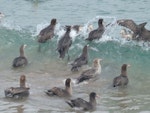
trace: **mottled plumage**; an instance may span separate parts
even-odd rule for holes
[[[12,67],[13,66],[14,67],[18,67],[27,65],[28,63],[28,61],[24,54],[24,47],[25,49],[26,45],[21,45],[20,50],[20,56],[15,58],[13,61]]]
[[[102,36],[105,30],[104,26],[103,25],[103,19],[99,19],[98,24],[98,28],[90,32],[88,38],[85,40],[91,41],[96,39],[100,39]]]
[[[5,92],[5,97],[12,98],[20,98],[27,97],[29,94],[29,89],[31,88],[27,87],[26,88],[25,81],[26,83],[26,79],[25,75],[22,75],[20,78],[20,87],[12,87],[5,89],[4,94]]]
[[[81,108],[86,111],[89,110],[95,110],[96,108],[97,103],[96,102],[96,96],[97,96],[95,92],[91,92],[89,96],[89,102],[86,101],[80,98],[75,99],[68,101],[65,102],[69,105],[69,106],[73,108],[76,107]]]
[[[74,62],[70,64],[72,65],[71,71],[78,71],[78,68],[82,66],[82,65],[86,65],[88,62],[88,45],[85,45],[82,51],[82,54],[77,58],[73,61]]]
[[[97,74],[98,76],[101,72],[101,68],[100,61],[103,59],[94,59],[93,61],[93,65],[91,69],[86,70],[81,73],[81,74],[77,79],[77,83],[81,83],[81,82],[89,80],[97,77]]]
[[[56,19],[52,19],[51,22],[51,24],[45,28],[41,30],[38,36],[38,42],[40,43],[44,43],[49,39],[50,39],[54,37],[54,31],[56,24]]]

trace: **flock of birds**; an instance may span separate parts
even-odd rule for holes
[[[117,20],[118,25],[120,25],[130,29],[130,32],[127,32],[124,28],[121,32],[122,36],[127,39],[133,40],[137,40],[150,41],[150,31],[145,28],[146,23],[144,23],[137,25],[133,20],[125,19],[120,19],[122,20]],[[82,27],[81,25],[68,26],[68,25],[64,27],[66,31],[64,35],[62,36],[58,42],[57,50],[59,54],[59,58],[64,59],[66,54],[68,54],[68,58],[69,56],[68,51],[72,44],[72,39],[70,35],[71,30],[73,29],[79,32]],[[98,58],[97,58],[93,60],[93,64],[91,68],[83,71],[82,72],[80,76],[76,78],[76,84],[79,84],[85,81],[93,80],[94,79],[101,74],[101,67],[100,63],[102,59]],[[22,98],[28,96],[29,96],[29,92],[30,88],[26,86],[26,76],[21,74],[20,79],[20,86],[18,87],[12,87],[5,89],[5,96],[9,98]],[[84,109],[82,110],[92,110],[96,108],[96,97],[99,97],[98,96],[95,92],[91,92],[89,96],[89,101],[84,100],[80,98],[75,99],[71,100],[67,100],[66,103],[71,107],[79,107]],[[68,77],[65,82],[65,87],[64,89],[57,87],[53,87],[53,88],[46,91],[45,92],[47,95],[52,96],[64,97],[68,97],[72,96],[72,85],[71,87],[72,80]],[[38,36],[37,35],[39,44],[40,43],[44,43],[51,39],[55,36],[54,30],[57,23],[57,19],[53,18],[55,19],[52,19],[50,25],[45,28],[41,30]],[[84,45],[81,55],[74,60],[71,64],[71,70],[72,72],[79,71],[79,70],[83,65],[87,65],[88,63],[88,45]],[[127,86],[128,82],[127,69],[130,65],[124,63],[121,67],[121,74],[113,79],[112,86],[114,87]],[[98,28],[96,29],[91,30],[88,36],[89,37],[85,39],[88,41],[98,40],[98,39],[102,38],[103,34],[105,31],[105,27],[103,24],[103,20],[101,17],[98,21]],[[28,61],[24,53],[24,49],[27,45],[21,45],[20,50],[20,56],[15,58],[12,65],[15,69],[16,68],[28,65]]]

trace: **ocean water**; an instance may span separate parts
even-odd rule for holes
[[[73,85],[73,98],[80,97],[88,101],[88,94],[94,90],[101,97],[97,99],[97,109],[92,112],[99,113],[150,113],[150,44],[148,43],[132,41],[127,41],[121,38],[120,33],[122,27],[115,24],[117,19],[127,18],[132,19],[138,24],[143,22],[147,22],[146,28],[150,30],[150,17],[149,13],[150,5],[150,0],[108,0],[110,1],[102,0],[74,0],[76,1],[68,0],[58,0],[60,1],[52,0],[0,0],[0,12],[2,12],[6,15],[0,21],[0,57],[1,61],[0,66],[0,113],[61,113],[65,112],[68,113],[83,112],[79,110],[72,110],[65,102],[65,98],[49,97],[44,94],[44,90],[51,88],[54,86],[64,87],[63,80],[69,77],[74,78],[79,76],[82,71],[88,67],[86,66],[76,73],[72,73],[66,57],[64,60],[59,59],[56,49],[59,38],[63,35],[64,31],[60,30],[60,26],[81,24],[86,28],[88,24],[92,24],[96,28],[98,19],[103,18],[107,26],[110,22],[112,26],[108,26],[102,38],[98,41],[94,41],[90,43],[84,40],[89,35],[84,29],[78,37],[73,31],[70,35],[73,37],[73,43],[69,51],[70,56],[70,60],[74,60],[81,52],[82,49],[85,44],[89,44],[90,47],[89,52],[89,61],[88,66],[90,67],[94,58],[99,58],[103,59],[101,63],[102,68],[102,72],[98,80],[92,83],[75,86]],[[27,84],[30,88],[30,95],[28,98],[21,100],[6,99],[4,95],[4,89],[13,86],[19,86],[19,77],[24,73],[27,77]],[[41,44],[41,51],[39,51],[39,45],[37,41],[37,36],[41,29],[47,26],[52,18],[57,18],[57,25],[55,31],[57,35],[56,37],[44,44]],[[120,74],[120,68],[123,63],[131,64],[131,66],[128,70],[129,83],[127,88],[120,89],[111,87],[113,78]],[[26,43],[25,53],[29,61],[29,65],[23,68],[15,69],[11,67],[13,59],[19,55],[19,46]]]

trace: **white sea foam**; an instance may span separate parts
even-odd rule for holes
[[[139,42],[132,40],[125,40],[125,39],[120,37],[119,33],[117,32],[116,27],[121,27],[116,24],[117,17],[105,16],[97,15],[99,16],[94,17],[84,24],[80,32],[78,34],[75,30],[71,30],[70,35],[71,36],[73,41],[75,41],[77,37],[77,36],[84,37],[83,40],[88,37],[89,31],[86,29],[88,29],[88,25],[93,25],[97,24],[97,22],[99,18],[103,18],[105,23],[107,22],[107,26],[105,31],[101,39],[100,40],[96,40],[95,43],[103,43],[109,41],[114,41],[120,43],[122,45],[138,46],[142,48],[144,50],[149,51],[150,49],[150,42],[139,41]],[[6,29],[21,31],[25,29],[20,28],[22,27],[18,25],[13,21],[11,21],[3,20],[0,25],[3,27],[8,28]],[[55,32],[56,36],[57,34],[57,41],[64,35],[65,31],[64,27],[60,24],[62,23],[57,23],[56,25]],[[49,24],[49,22],[45,21],[36,26],[36,30],[33,32],[31,29],[32,35],[33,37],[38,35],[42,29],[48,26]]]
[[[32,36],[37,36],[43,28],[47,27],[49,24],[50,23],[45,22],[38,24],[36,27],[36,29],[35,34],[34,32]]]
[[[17,24],[13,21],[7,21],[3,20],[5,21],[1,22],[1,26],[11,30],[15,30],[20,31],[23,29],[18,25],[15,25]]]

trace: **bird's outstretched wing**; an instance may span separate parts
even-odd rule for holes
[[[119,19],[121,20],[117,20],[118,25],[124,26],[125,27],[129,29],[134,32],[136,32],[138,28],[137,29],[138,26],[133,20],[129,19]]]

